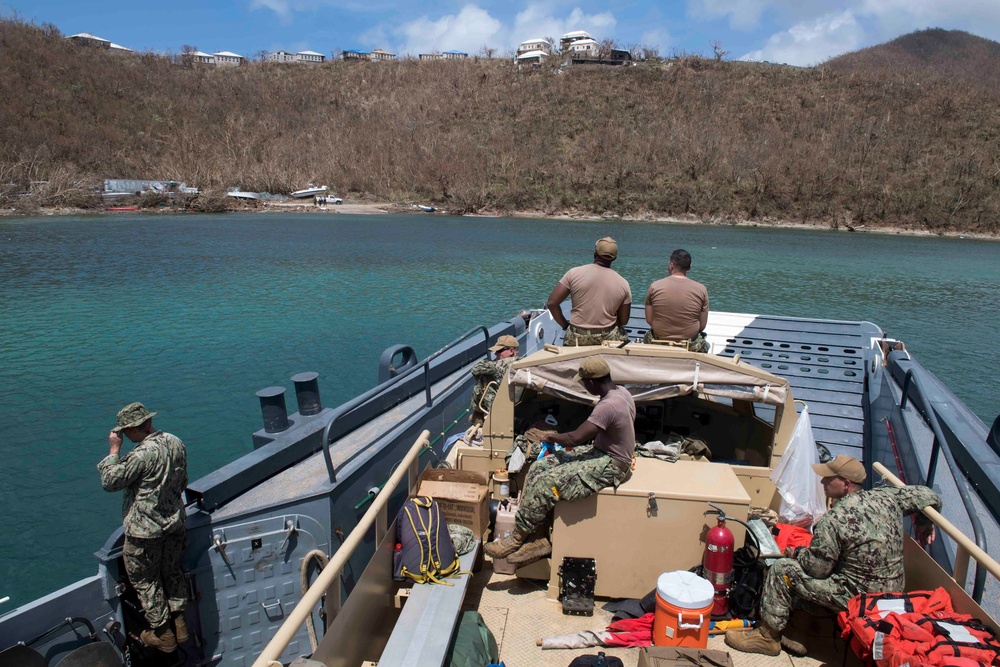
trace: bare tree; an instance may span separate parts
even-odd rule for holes
[[[491,47],[485,44],[481,49],[479,53],[480,56],[487,59],[491,59],[495,57],[497,50],[495,47]]]
[[[557,42],[554,37],[546,36],[543,40],[549,44],[551,53],[555,55],[560,53],[560,49]]]
[[[716,62],[723,60],[729,53],[729,51],[724,49],[721,40],[714,40],[711,44]]]

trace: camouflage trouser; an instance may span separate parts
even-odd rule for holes
[[[181,611],[187,606],[188,587],[179,564],[180,559],[187,545],[186,529],[182,528],[158,538],[145,539],[126,536],[123,552],[125,568],[130,582],[136,590],[150,628],[158,628],[170,621],[170,612]]]
[[[562,346],[583,346],[600,345],[605,341],[625,341],[629,339],[623,327],[616,326],[605,330],[600,330],[590,331],[569,325],[564,334]]]
[[[521,500],[515,519],[517,528],[529,535],[542,525],[558,500],[573,501],[591,495],[606,487],[618,484],[628,477],[630,471],[613,460],[611,456],[587,445],[549,455],[538,461],[531,463]]]
[[[807,576],[795,559],[783,558],[773,562],[767,571],[761,601],[761,619],[775,630],[782,631],[786,626],[793,607],[793,598],[837,611],[846,610],[848,601],[855,595],[836,574],[826,579],[818,579]]]
[[[705,336],[704,332],[699,332],[695,337],[687,341],[680,341],[680,343],[687,342],[688,344],[687,349],[696,352],[709,352],[710,346]],[[652,330],[648,330],[644,336],[643,343],[650,344],[655,340]]]

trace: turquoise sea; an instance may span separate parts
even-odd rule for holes
[[[640,303],[650,282],[665,275],[668,253],[681,246],[694,255],[693,277],[707,284],[714,310],[873,321],[897,338],[990,424],[1000,407],[1000,244],[970,240],[737,227],[443,217],[268,213],[215,216],[131,215],[0,220],[0,450],[5,472],[0,494],[0,597],[11,596],[0,612],[96,572],[93,555],[120,520],[120,495],[102,492],[95,465],[107,452],[107,434],[121,405],[137,399],[159,413],[154,423],[187,442],[192,480],[251,449],[250,434],[261,426],[255,390],[272,385],[290,386],[291,374],[317,370],[324,404],[332,407],[376,384],[378,355],[393,343],[411,344],[422,358],[473,326],[510,318],[523,307],[540,307],[566,268],[589,261],[596,238],[610,234],[620,241],[620,258],[614,267],[631,282],[634,299]]]

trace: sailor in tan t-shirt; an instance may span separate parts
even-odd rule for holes
[[[704,334],[709,308],[708,292],[704,285],[687,277],[691,264],[691,256],[686,250],[679,249],[670,254],[669,276],[653,283],[649,288],[645,302],[645,317],[651,328],[644,340],[647,344],[653,340],[687,343],[688,349],[698,352],[709,352],[709,346]]]
[[[611,263],[616,259],[618,247],[614,239],[606,237],[596,241],[593,263],[572,268],[560,280],[548,298],[547,307],[553,318],[565,331],[563,346],[599,345],[604,341],[626,341],[627,337],[624,326],[629,320],[632,295],[628,282],[611,268]],[[572,300],[571,318],[568,322],[562,312],[561,304],[569,296]]]

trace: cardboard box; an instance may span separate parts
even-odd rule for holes
[[[489,527],[488,477],[486,473],[440,468],[427,468],[418,479],[416,496],[433,496],[447,522],[469,527],[477,537],[482,537]]]
[[[637,667],[733,667],[733,662],[728,652],[719,650],[667,647],[648,647],[640,650]]]

